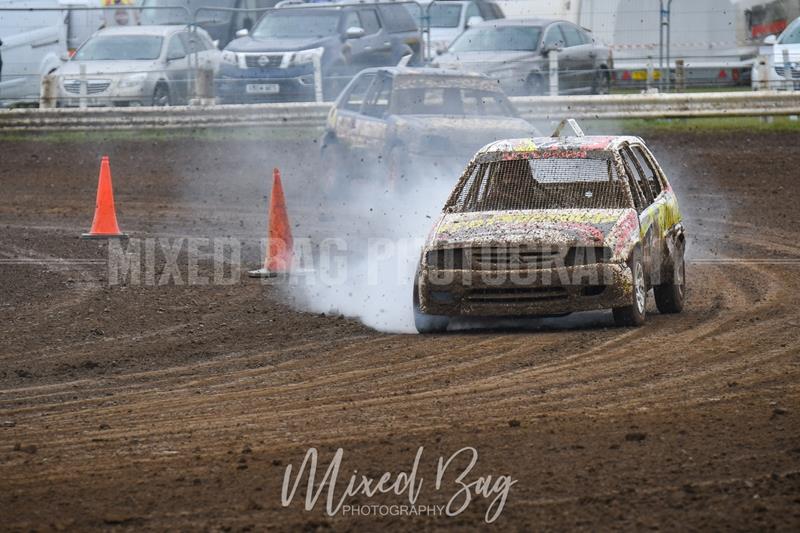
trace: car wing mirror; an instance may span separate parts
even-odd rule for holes
[[[765,45],[773,45],[777,43],[777,37],[773,34],[771,34],[764,38],[763,43]]]
[[[249,34],[249,30],[246,28],[242,28],[235,32],[235,36],[238,38],[247,37]]]
[[[466,25],[467,28],[470,28],[484,21],[483,17],[479,16],[472,16],[468,18]]]
[[[562,46],[558,44],[553,44],[555,45],[545,46],[542,49],[542,55],[547,56],[548,56],[550,52],[559,52],[562,50]]]
[[[365,30],[360,27],[353,26],[346,29],[345,35],[346,39],[357,39],[363,37],[365,34]]]

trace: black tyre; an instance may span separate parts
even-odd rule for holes
[[[155,88],[152,100],[152,106],[171,106],[171,99],[168,87],[162,83],[158,83]]]
[[[407,155],[404,148],[400,145],[396,145],[390,149],[388,153],[385,157],[385,177],[387,190],[390,192],[397,192],[406,188],[405,185],[408,181],[408,167],[406,160]]]
[[[420,310],[419,303],[419,292],[418,285],[415,280],[413,291],[413,305],[414,321],[415,327],[420,334],[444,333],[447,329],[451,318],[446,316],[425,314]]]
[[[339,197],[344,195],[349,187],[345,167],[346,163],[343,151],[341,147],[336,141],[323,141],[320,158],[321,164],[322,190],[325,195],[331,197]]]
[[[673,258],[673,273],[671,282],[654,287],[655,303],[660,313],[667,314],[680,313],[684,307],[685,290],[686,286],[685,273],[685,263],[683,249],[681,249],[679,257]]]
[[[592,89],[592,93],[598,95],[605,95],[609,94],[611,81],[610,73],[606,69],[601,69],[596,71],[594,83]]]
[[[613,315],[615,323],[620,326],[637,327],[644,324],[646,317],[647,286],[641,252],[637,249],[632,255],[628,263],[633,275],[633,288],[631,296],[631,304],[626,306],[613,309]]]
[[[536,96],[540,95],[544,95],[546,92],[545,81],[544,77],[540,74],[530,74],[525,82],[525,91],[526,95]]]

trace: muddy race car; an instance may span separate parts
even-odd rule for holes
[[[404,190],[416,174],[425,174],[429,180],[436,169],[462,168],[478,148],[489,142],[512,136],[529,136],[539,134],[531,124],[517,116],[517,111],[496,83],[481,75],[441,69],[393,67],[363,70],[344,90],[331,110],[321,144],[321,160],[324,173],[323,184],[326,190],[336,190],[352,180],[384,180],[382,184],[393,190]]]
[[[639,137],[585,137],[575,122],[569,121],[576,136],[560,137],[564,122],[552,137],[497,141],[482,148],[468,165],[449,198],[423,249],[413,293],[416,328],[422,333],[444,331],[454,316],[494,317],[562,316],[572,312],[612,308],[616,324],[635,327],[644,323],[648,290],[652,287],[658,311],[675,314],[683,309],[685,284],[684,265],[685,234],[676,197],[661,167]]]

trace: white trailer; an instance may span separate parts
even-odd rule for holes
[[[670,5],[670,49],[660,45],[661,4],[660,0],[497,0],[508,18],[557,18],[571,21],[591,30],[596,38],[611,46],[614,53],[615,74],[618,82],[646,83],[648,65],[653,67],[653,77],[658,81],[660,58],[664,55],[664,67],[674,70],[676,60],[684,61],[686,78],[689,83],[708,84],[748,84],[749,73],[761,38],[771,33],[778,33],[800,13],[800,0],[673,0]],[[663,0],[664,7],[668,6],[668,0]],[[670,60],[667,67],[666,60],[668,54]]]

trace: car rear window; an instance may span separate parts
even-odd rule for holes
[[[387,30],[392,33],[409,32],[417,32],[419,27],[407,8],[403,4],[387,5],[382,4],[378,6],[381,12],[384,23]]]
[[[531,154],[530,159],[524,158],[476,163],[470,166],[448,202],[446,209],[451,212],[465,212],[515,210],[569,209],[619,209],[632,207],[625,184],[618,176],[614,162],[607,152],[589,153],[585,152],[557,153],[544,151]]]
[[[495,91],[474,90],[455,87],[415,87],[417,88],[396,89],[392,97],[391,113],[401,115],[444,115],[467,116],[514,116],[514,111],[503,94]]]

